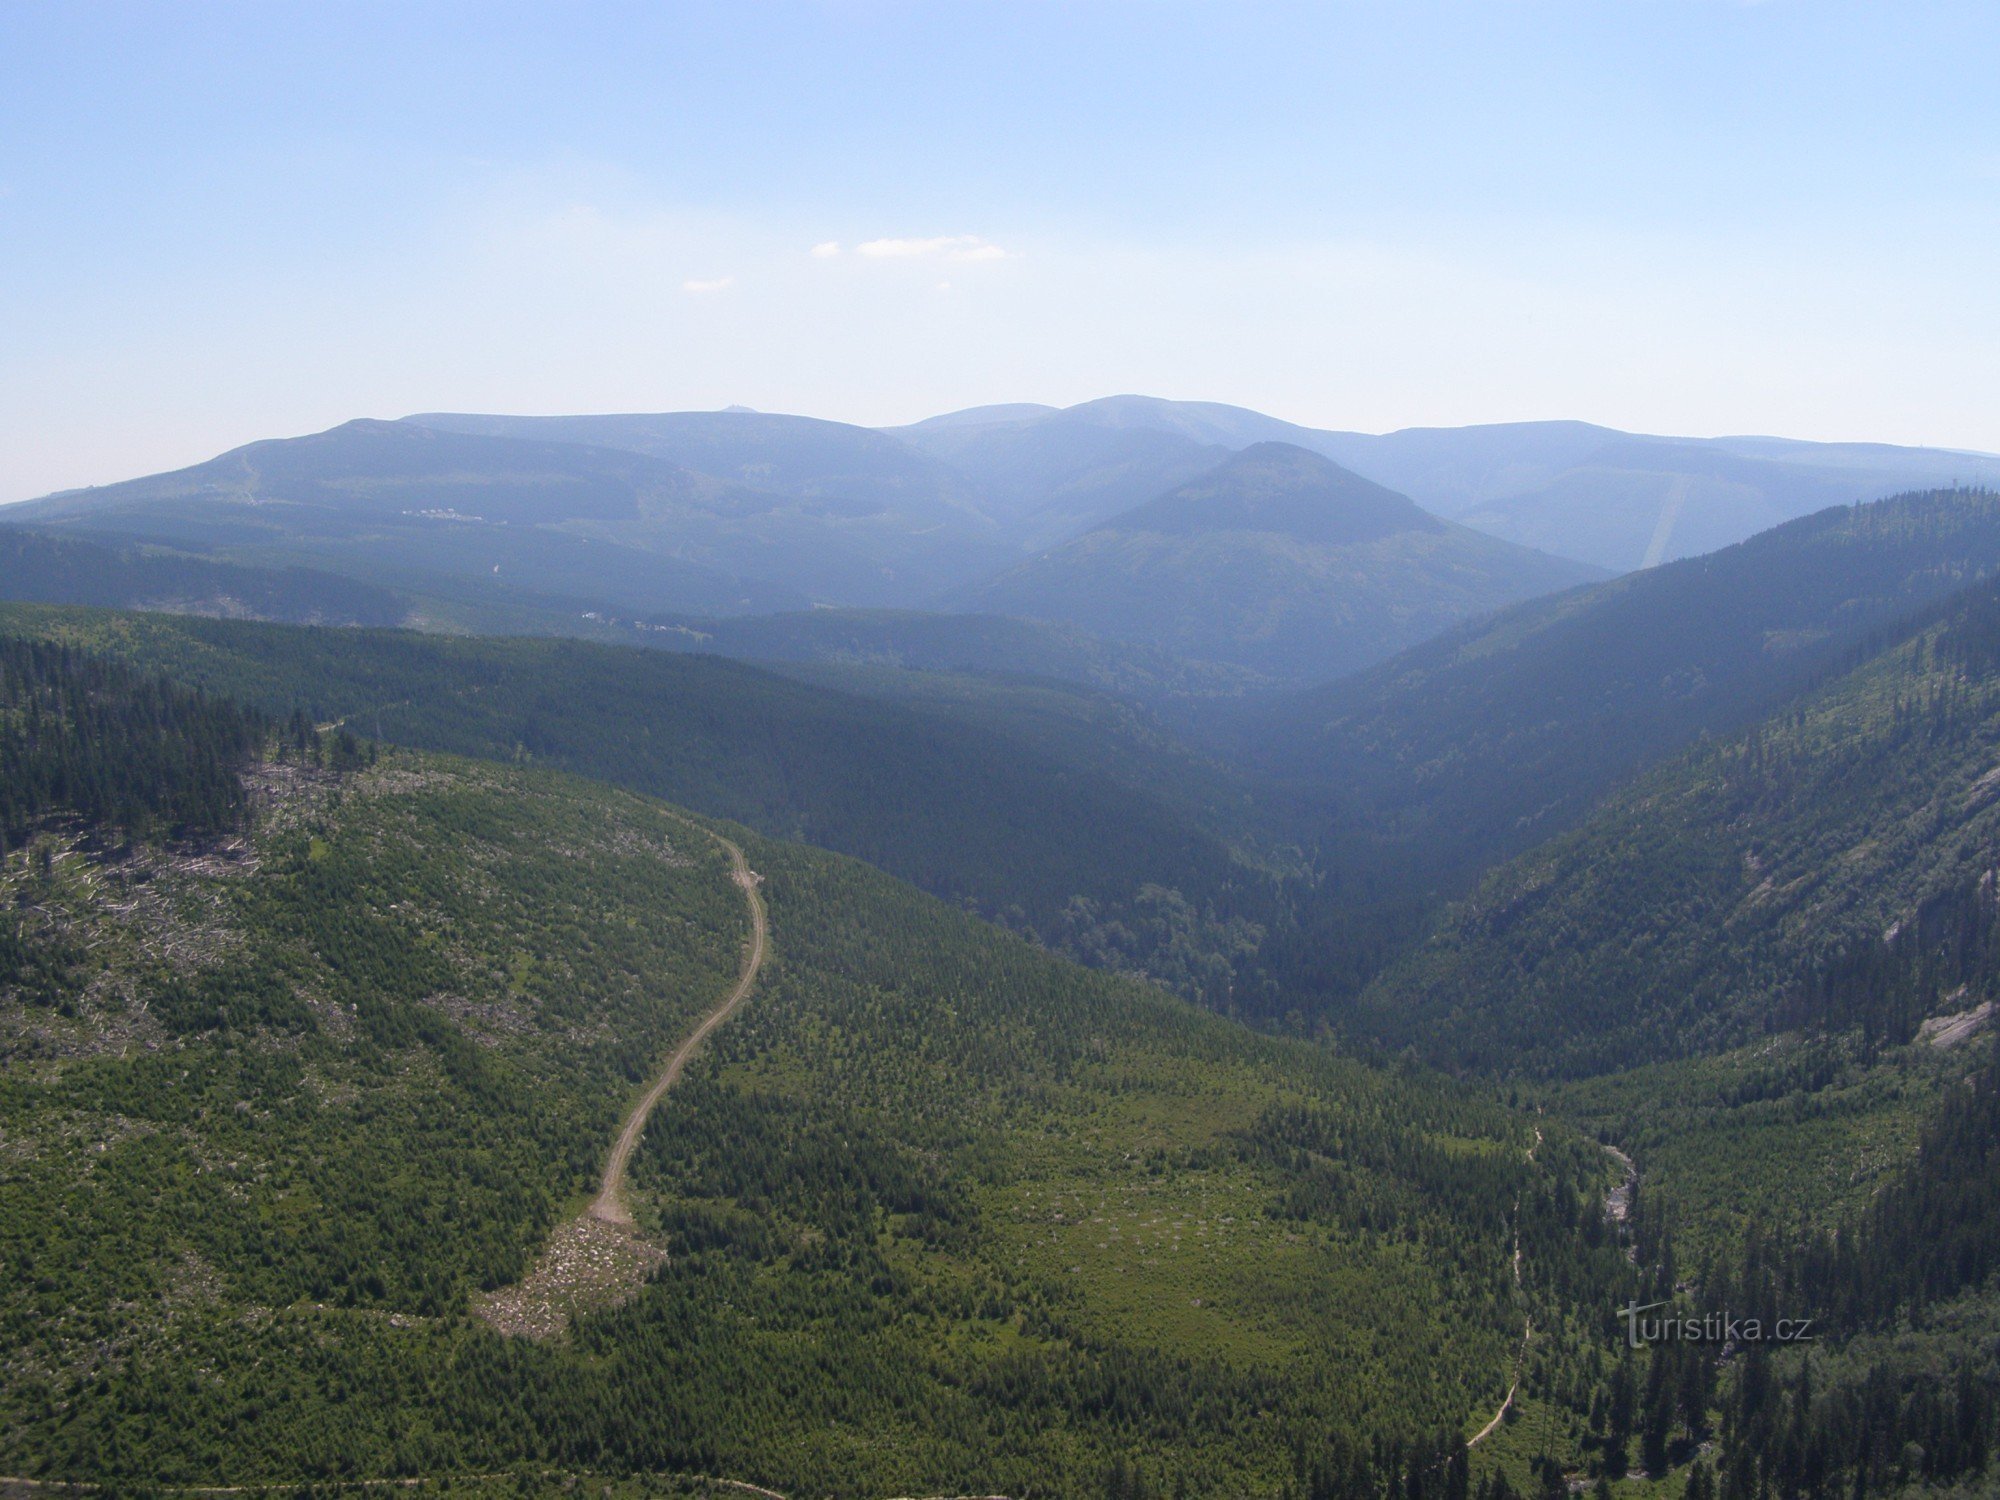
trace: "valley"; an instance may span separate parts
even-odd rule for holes
[[[412,419],[48,503],[0,539],[0,813],[1,1299],[0,1443],[23,1490],[437,1489],[803,1495],[1396,1495],[1977,1493],[2000,1411],[1991,1391],[1993,840],[2000,501],[1982,490],[1923,490],[1820,511],[1710,554],[1617,577],[1469,531],[1323,455],[1372,451],[1236,411],[1116,401],[1085,412],[965,414],[898,435],[763,418]],[[639,555],[697,510],[759,519],[741,556],[770,558],[778,524],[879,540],[925,516],[974,564],[814,610],[804,575],[745,584],[719,543],[693,593]],[[1626,1347],[1618,1309],[1655,1302],[1696,1314],[1804,1308],[1828,1333],[1814,1348]],[[479,569],[575,547],[627,549],[576,598]],[[519,535],[411,554],[397,538],[448,513]],[[1513,453],[1598,439],[1568,431],[1510,435]],[[388,545],[421,562],[397,573],[360,561]],[[875,549],[876,579],[919,565]]]
[[[967,0],[177,5],[0,3],[0,1500],[1991,1500],[2000,1495],[2000,444],[1992,4],[1270,4]]]
[[[519,1279],[550,1229],[596,1185],[623,1080],[718,1013],[743,927],[731,861],[676,814],[569,779],[393,751],[336,771],[324,743],[286,752],[297,771],[230,872],[195,867],[162,890],[165,923],[212,922],[214,956],[173,978],[186,944],[110,916],[114,875],[41,838],[9,862],[40,916],[82,939],[10,1040],[8,1135],[24,1153],[7,1179],[13,1363],[3,1398],[10,1451],[43,1453],[43,1479],[141,1472],[160,1485],[491,1471],[524,1463],[729,1471],[786,1491],[924,1488],[977,1469],[1029,1489],[1070,1471],[1085,1491],[1141,1430],[1157,1464],[1222,1485],[1276,1481],[1257,1413],[1275,1399],[1280,1423],[1406,1427],[1412,1409],[1447,1427],[1503,1366],[1508,1338],[1494,1330],[1491,1374],[1462,1356],[1488,1318],[1474,1265],[1510,1283],[1498,1220],[1481,1219],[1482,1182],[1526,1171],[1503,1111],[1247,1033],[1138,985],[1074,969],[845,860],[740,837],[769,890],[776,978],[700,1049],[631,1157],[636,1230],[673,1248],[634,1302],[596,1311],[534,1355],[465,1318],[466,1296]],[[1289,1139],[1339,1129],[1370,1145],[1345,1207],[1316,1198]],[[1383,1339],[1435,1349],[1454,1306],[1464,1317],[1451,1367],[1382,1363]],[[88,1285],[119,1289],[115,1311],[73,1324],[37,1316]],[[964,1420],[965,1381],[1016,1416],[1001,1432]],[[1298,1360],[1329,1371],[1363,1360],[1379,1378],[1300,1382]],[[1109,1403],[1080,1431],[1061,1416],[1083,1388]],[[628,1389],[678,1391],[671,1406],[632,1407]],[[512,925],[531,944],[512,953],[487,934]],[[207,1373],[190,1389],[175,1374],[192,1353]],[[633,901],[677,919],[633,924]],[[1299,1197],[1280,1219],[1264,1207],[1272,1193]],[[1417,1121],[1438,1144],[1409,1151]],[[169,1388],[180,1420],[156,1420]],[[799,1386],[799,1359],[827,1373]]]

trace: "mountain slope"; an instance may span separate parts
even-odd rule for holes
[[[1121,395],[1084,402],[1068,408],[978,408],[887,431],[920,444],[953,427],[982,428],[995,436],[1010,426],[1023,436],[1059,417],[1069,423],[1239,450],[1261,442],[1280,442],[1307,449],[1387,487],[1409,495],[1435,514],[1453,518],[1479,504],[1540,487],[1611,440],[1627,436],[1615,430],[1575,421],[1505,423],[1449,428],[1407,428],[1381,435],[1304,426],[1249,409],[1219,403],[1179,401],[1135,395]]]
[[[247,528],[277,524],[256,515],[251,507],[272,504],[389,518],[424,511],[455,512],[476,520],[532,525],[575,519],[623,519],[699,491],[699,479],[676,467],[606,450],[566,444],[466,437],[362,418],[310,436],[257,441],[185,470],[52,496],[15,508],[21,519],[71,520],[84,516],[124,516],[134,508],[172,500],[231,502],[246,509],[236,519]]]
[[[417,626],[458,632],[559,634],[748,657],[895,660],[918,666],[1053,676],[1156,698],[1228,693],[1257,684],[1254,674],[1204,667],[1033,622],[826,608],[737,617],[736,610],[803,602],[797,595],[723,576],[691,556],[802,575],[851,568],[839,541],[767,509],[793,502],[620,453],[360,423],[309,439],[258,445],[189,471],[9,508],[5,516],[43,524],[0,528],[0,597],[314,623]],[[323,568],[274,567],[217,558],[310,558]]]
[[[505,1339],[466,1311],[520,1276],[551,1226],[593,1180],[623,1105],[734,971],[745,915],[717,848],[671,808],[564,777],[394,750],[374,757],[302,726],[239,765],[259,814],[248,836],[189,847],[127,846],[56,820],[0,867],[21,940],[0,953],[0,1033],[7,1045],[0,1235],[12,1274],[0,1283],[0,1429],[17,1472],[117,1487],[462,1477],[505,1471],[713,1473],[802,1493],[1105,1493],[1109,1485],[1277,1496],[1303,1462],[1372,1490],[1442,1467],[1471,1418],[1496,1403],[1544,1275],[1584,1252],[1572,1227],[1595,1185],[1590,1146],[1487,1105],[1233,1027],[1137,984],[1077,969],[837,856],[746,838],[769,903],[773,955],[755,992],[662,1105],[632,1166],[638,1244],[668,1257],[628,1302],[578,1313],[566,1339]],[[59,975],[53,998],[22,991],[23,955]],[[1534,1251],[1517,1289],[1514,1233]]]
[[[75,536],[52,535],[27,528],[0,525],[0,598],[46,603],[77,604],[321,624],[392,625],[404,623],[412,611],[408,600],[390,591],[358,581],[303,569],[263,569],[226,564],[157,549],[101,545]]]
[[[964,421],[893,430],[904,442],[949,464],[978,485],[984,507],[1015,545],[1025,550],[1046,548],[1210,469],[1228,455],[1228,447],[1175,432],[1108,425],[1081,409],[982,422]]]
[[[1829,505],[1866,501],[1907,490],[2000,483],[2000,455],[1863,443],[1819,443],[1760,437],[1693,438],[1644,436],[1577,421],[1520,422],[1448,428],[1409,428],[1378,435],[1301,426],[1238,407],[1121,395],[1066,408],[1059,418],[1119,432],[1240,449],[1262,440],[1293,443],[1412,498],[1428,510],[1509,540],[1620,571],[1712,550]],[[1052,422],[1048,409],[991,408],[895,430],[913,441],[926,442],[957,420],[981,430],[986,445],[1027,444],[1034,429]]]
[[[254,443],[183,471],[53,496],[9,508],[10,520],[169,544],[236,562],[292,561],[421,588],[438,580],[486,580],[496,586],[643,608],[720,613],[799,602],[800,596],[773,585],[747,583],[700,563],[607,544],[588,533],[591,526],[632,525],[651,512],[681,513],[734,503],[715,483],[655,460],[606,450],[451,435],[385,422],[357,421],[311,436]]]
[[[983,735],[1038,751],[1069,771],[1089,770],[1166,806],[1232,849],[1251,866],[1295,873],[1303,868],[1296,841],[1302,811],[1297,801],[1188,746],[1153,710],[1121,694],[1099,691],[1067,681],[917,669],[855,661],[767,661],[760,664],[784,676],[848,694],[897,704],[977,728]]]
[[[706,616],[817,604],[904,608],[971,585],[1032,550],[1057,545],[1257,443],[1277,441],[1303,448],[1488,533],[1614,568],[1634,567],[1724,544],[1824,505],[1948,482],[2000,481],[2000,458],[1940,450],[1743,438],[1704,440],[1641,437],[1570,421],[1363,434],[1312,429],[1237,407],[1119,395],[1058,411],[1030,406],[979,409],[887,431],[750,411],[549,417],[430,413],[392,423],[361,421],[307,437],[254,443],[187,470],[26,503],[11,518],[156,541],[235,563],[307,563],[432,596],[477,583],[543,597],[559,617],[593,607]],[[535,613],[536,604],[506,599],[493,607]]]
[[[1741,455],[1714,445],[1607,435],[1608,440],[1532,489],[1481,502],[1460,515],[1467,524],[1530,546],[1561,542],[1569,553],[1613,567],[1644,567],[1717,549],[1783,522],[1834,505],[1874,499],[1900,488],[1935,485],[1970,475],[1994,476],[2000,464],[1964,461],[1937,462],[1935,455],[1912,454],[1905,464],[1887,473],[1814,462],[1805,453],[1789,462]]]
[[[566,442],[459,432],[412,423],[358,421],[309,437],[259,442],[181,472],[54,496],[12,508],[15,519],[161,540],[238,561],[297,560],[422,587],[437,577],[482,579],[543,594],[651,612],[727,613],[828,599],[855,604],[909,603],[946,581],[988,570],[1008,554],[992,540],[990,524],[927,487],[890,484],[876,494],[798,482],[789,493],[703,472],[645,453]],[[907,468],[927,463],[874,433],[860,435]],[[796,478],[784,465],[742,466],[781,480]]]
[[[1064,622],[1114,640],[1136,641],[1194,659],[1224,662],[1294,681],[1328,677],[1366,665],[1463,617],[1589,579],[1586,567],[1492,541],[1424,513],[1408,501],[1295,446],[1271,443],[1248,448],[1202,476],[978,587],[952,596],[957,607]]]
[[[1933,966],[1930,928],[1949,910],[1990,908],[1994,846],[2000,839],[1995,763],[2000,754],[2000,596],[1990,582],[1972,587],[1943,619],[1742,734],[1704,744],[1615,794],[1581,826],[1496,870],[1421,948],[1370,986],[1360,1014],[1395,1035],[1419,1036],[1450,1061],[1593,1072],[1688,1052],[1720,1050],[1775,1028],[1866,1025],[1875,1035],[1907,1039],[1926,1015],[1972,1008],[1981,998],[1961,940],[1951,969]],[[1982,959],[1978,986],[1992,987]]]
[[[2000,567],[2000,496],[1982,492],[1937,492],[1823,512],[1716,553],[1523,605],[1445,635],[1358,676],[1241,715],[1230,728],[1244,756],[1272,775],[1344,795],[1348,832],[1421,848],[1432,879],[1443,879],[1520,849],[1568,825],[1615,781],[1701,735],[1742,726],[1844,662],[1868,637]]]
[[[474,640],[394,632],[307,630],[228,621],[0,606],[7,629],[77,643],[283,713],[303,702],[321,722],[338,719],[405,744],[572,770],[864,859],[926,889],[1106,966],[1145,973],[1218,1007],[1261,997],[1253,961],[1257,938],[1284,915],[1274,874],[1237,856],[1244,826],[1219,797],[1207,822],[1148,788],[1152,779],[1174,788],[1190,782],[1183,752],[1081,717],[1040,740],[996,732],[990,720],[935,713],[797,682],[737,662],[552,640]]]
[[[1696,439],[1634,435],[1577,422],[1548,422],[1447,429],[1410,429],[1328,449],[1345,464],[1408,493],[1436,511],[1499,537],[1622,571],[1707,552],[1832,505],[1870,501],[1903,491],[2000,482],[2000,457],[1945,450],[1748,438]]]
[[[533,417],[429,412],[403,419],[403,426],[513,440],[571,444],[637,453],[756,490],[815,501],[831,514],[854,517],[892,508],[927,524],[978,519],[977,504],[956,472],[873,430],[808,417],[740,411]]]
[[[617,524],[596,529],[615,540],[692,557],[734,573],[781,582],[821,603],[911,606],[937,590],[989,571],[1015,552],[983,509],[976,487],[954,469],[875,431],[813,418],[733,411],[562,417],[519,417],[434,413],[407,418],[402,425],[442,433],[467,433],[508,440],[571,443],[638,454],[704,476],[715,487],[742,497],[720,521],[689,510],[653,516],[646,525]]]
[[[1153,703],[1239,694],[1267,685],[1257,674],[1212,664],[1192,663],[1143,646],[1105,641],[1074,628],[1003,616],[827,609],[706,619],[661,618],[635,624],[646,644],[670,650],[691,650],[762,662],[817,663],[1049,680],[1076,684]]]

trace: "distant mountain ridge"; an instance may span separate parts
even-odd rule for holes
[[[1964,478],[2000,484],[2000,458],[1946,451],[1761,438],[1667,439],[1566,421],[1368,434],[1311,428],[1240,407],[1121,394],[1060,409],[1027,403],[981,407],[886,430],[753,410],[548,416],[428,413],[394,422],[363,419],[303,437],[255,442],[186,469],[9,506],[4,519],[246,568],[300,567],[395,591],[422,628],[524,631],[663,644],[644,622],[698,622],[812,610],[1006,612],[1185,661],[1149,663],[1127,679],[1224,693],[1338,677],[1492,608],[1598,576],[1723,546],[1807,512]],[[1344,470],[1345,499],[1286,512],[1279,481],[1238,468],[1233,508],[1188,488],[1270,443]],[[998,672],[1035,673],[1067,661],[1077,680],[1105,685],[1106,655],[1085,642],[1055,652],[1017,632],[1020,660],[1009,659],[1003,635],[978,626],[947,650]],[[787,624],[788,649],[818,658],[847,652],[846,631]],[[950,636],[906,620],[890,631],[934,662]],[[1376,522],[1360,522],[1365,486],[1402,499]],[[284,619],[284,606],[268,601],[251,612]]]
[[[231,561],[303,563],[384,581],[410,582],[428,575],[527,582],[547,593],[612,599],[632,607],[663,608],[695,600],[714,613],[803,602],[795,592],[744,580],[684,556],[619,557],[575,531],[576,525],[634,523],[651,512],[728,509],[740,500],[712,480],[658,460],[615,450],[459,435],[364,418],[306,437],[255,442],[184,470],[61,494],[7,508],[6,519],[172,545]]]
[[[1180,433],[1109,425],[1078,411],[1040,413],[1030,420],[975,414],[966,420],[919,425],[896,434],[917,448],[978,478],[986,509],[1024,552],[1054,545],[1211,468],[1229,456],[1229,445]]]
[[[401,425],[427,430],[523,441],[553,442],[640,454],[773,494],[819,501],[833,513],[853,516],[892,507],[933,522],[948,515],[983,520],[969,484],[956,472],[891,437],[851,425],[800,416],[731,410],[719,412],[562,416],[512,416],[434,413],[406,417]]]
[[[974,577],[1006,560],[989,527],[942,489],[914,486],[927,463],[874,434],[795,420],[709,413],[706,418],[765,439],[804,427],[816,442],[822,427],[859,434],[861,445],[903,464],[881,484],[916,497],[890,509],[877,492],[817,493],[788,461],[735,465],[790,486],[790,494],[629,449],[459,431],[413,423],[361,420],[305,437],[255,443],[176,473],[48,497],[10,510],[9,518],[157,540],[239,561],[287,561],[415,583],[426,573],[489,578],[563,598],[604,601],[627,609],[715,614],[800,607],[825,598],[860,604],[906,603],[936,587],[938,578]]]
[[[1364,666],[1472,614],[1602,576],[1585,565],[1512,546],[1433,517],[1408,500],[1295,445],[1267,441],[1231,455],[1214,469],[976,587],[944,597],[949,607],[1059,622],[1114,640],[1141,643],[1195,660],[1226,663],[1294,683],[1322,679]]]
[[[1960,450],[1742,436],[1707,439],[1635,434],[1576,420],[1536,421],[1444,428],[1406,428],[1380,435],[1303,426],[1240,407],[1124,394],[1063,409],[985,407],[887,431],[940,452],[963,417],[989,446],[1023,444],[1061,421],[1237,450],[1263,440],[1294,443],[1415,500],[1428,510],[1509,540],[1621,571],[1712,550],[1831,504],[1871,500],[1906,491],[1959,484],[2000,484],[2000,456]]]
[[[705,622],[826,606],[877,611],[924,604],[993,614],[977,590],[1039,547],[1105,544],[1105,522],[1127,512],[1126,530],[1177,541],[1189,554],[1176,566],[1137,573],[1110,640],[1169,655],[1203,652],[1189,667],[1156,659],[1135,680],[1227,691],[1344,671],[1490,606],[1589,576],[1588,570],[1544,558],[1513,581],[1488,586],[1521,559],[1317,458],[1310,480],[1281,472],[1311,454],[1281,445],[1227,446],[1273,423],[1223,408],[1181,414],[1176,431],[1152,430],[1153,406],[1114,399],[1078,413],[1035,414],[1023,433],[1018,408],[941,425],[924,452],[894,436],[826,421],[742,411],[541,418],[434,414],[395,423],[360,419],[317,434],[250,444],[184,470],[50,497],[15,508],[9,518],[126,545],[151,542],[229,566],[304,566],[443,603],[411,617],[433,628],[520,629],[679,645],[643,635],[644,621]],[[1018,662],[989,629],[969,648],[987,670],[1035,674],[1054,660],[1074,663],[1072,680],[1104,684],[1109,657],[1082,640],[1054,655],[1017,631]],[[1189,607],[1220,612],[1236,622],[1206,633],[1173,625]],[[1365,546],[1438,554],[1427,561],[1354,555],[1335,562],[1332,551]],[[786,628],[793,649],[817,655],[846,651],[836,638],[812,648],[809,629]],[[1229,494],[1195,482],[1217,471],[1231,474]],[[1077,623],[1026,601],[1034,620]],[[893,627],[914,645],[918,625]]]

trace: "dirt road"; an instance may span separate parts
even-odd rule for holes
[[[1509,1389],[1502,1403],[1493,1416],[1479,1431],[1467,1440],[1466,1447],[1469,1449],[1477,1446],[1503,1423],[1514,1401],[1518,1386],[1518,1379]]]
[[[766,908],[757,888],[761,877],[751,871],[741,847],[713,832],[708,834],[728,851],[733,867],[733,879],[744,891],[752,919],[752,933],[736,984],[713,1010],[709,1011],[668,1060],[664,1068],[627,1117],[607,1159],[598,1194],[588,1211],[591,1217],[605,1222],[628,1225],[633,1221],[623,1198],[628,1165],[652,1110],[679,1079],[685,1067],[704,1039],[733,1013],[751,993],[766,953],[768,930]]]
[[[540,1340],[564,1335],[577,1315],[616,1306],[636,1294],[667,1257],[664,1247],[638,1232],[626,1201],[627,1169],[653,1110],[676,1083],[702,1042],[740,1007],[752,991],[767,951],[768,923],[756,876],[738,845],[699,825],[689,825],[727,850],[735,883],[743,890],[752,922],[739,973],[728,993],[704,1015],[678,1046],[626,1117],[606,1159],[597,1195],[576,1217],[554,1228],[523,1280],[473,1297],[472,1311],[500,1333]]]

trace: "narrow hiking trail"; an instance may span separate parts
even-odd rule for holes
[[[1607,1193],[1604,1207],[1607,1218],[1621,1228],[1629,1219],[1631,1197],[1638,1179],[1638,1170],[1631,1157],[1616,1146],[1605,1143],[1602,1148],[1619,1166],[1623,1175],[1621,1183]],[[1484,1426],[1467,1441],[1467,1448],[1475,1447],[1501,1425],[1515,1400],[1519,1384],[1518,1373],[1501,1404]],[[1517,1226],[1512,1257],[1513,1274],[1517,1287],[1522,1284],[1522,1258],[1518,1227],[1519,1199],[1516,1205]],[[1526,1355],[1533,1334],[1532,1319],[1525,1321],[1520,1351],[1516,1360],[1517,1373]],[[1537,1126],[1533,1145],[1527,1151],[1527,1160],[1532,1163],[1543,1139],[1541,1130]],[[1636,1261],[1636,1249],[1628,1246],[1627,1257]]]
[[[1518,1387],[1518,1379],[1509,1389],[1503,1401],[1493,1416],[1478,1432],[1468,1439],[1466,1445],[1468,1449],[1475,1447],[1502,1424],[1512,1406]],[[1524,1334],[1524,1349],[1526,1339]]]
[[[1622,1231],[1629,1226],[1634,1194],[1637,1187],[1639,1174],[1636,1164],[1630,1156],[1618,1147],[1605,1143],[1603,1148],[1618,1164],[1623,1175],[1622,1182],[1607,1195],[1605,1206],[1606,1217]],[[1636,1244],[1628,1244],[1626,1251],[1627,1259],[1637,1264],[1638,1249]]]
[[[1515,1377],[1496,1412],[1477,1433],[1467,1440],[1467,1449],[1475,1447],[1501,1425],[1512,1406],[1519,1386],[1519,1370],[1526,1357],[1533,1330],[1531,1319],[1525,1319],[1522,1340],[1515,1362]],[[1519,1232],[1520,1201],[1517,1196],[1514,1212],[1516,1226],[1511,1258],[1512,1275],[1517,1287],[1522,1285],[1522,1255]],[[1542,1129],[1536,1126],[1533,1143],[1526,1152],[1526,1162],[1532,1165],[1543,1140]]]
[[[715,832],[690,824],[729,853],[732,881],[742,889],[752,922],[736,983],[682,1041],[625,1118],[606,1160],[596,1196],[580,1215],[554,1228],[537,1260],[519,1283],[475,1297],[472,1311],[499,1332],[540,1340],[562,1335],[576,1313],[614,1306],[634,1295],[666,1258],[664,1250],[638,1232],[625,1196],[628,1167],[652,1112],[678,1081],[701,1043],[742,1005],[753,990],[768,949],[768,917],[756,875],[739,845]]]

